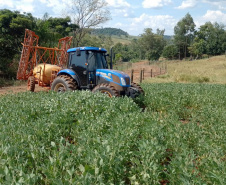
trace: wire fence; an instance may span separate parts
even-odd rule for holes
[[[131,78],[131,82],[137,82],[142,83],[142,81],[148,78],[153,78],[157,76],[162,75],[167,73],[167,63],[162,61],[143,61],[135,63],[127,62],[123,62],[119,63],[112,68],[114,69],[126,72]]]

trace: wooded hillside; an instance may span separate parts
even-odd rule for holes
[[[130,35],[126,32],[120,29],[116,28],[101,28],[99,29],[93,29],[91,33],[95,35],[106,35],[110,36],[114,35],[119,36],[125,35],[123,36],[128,36]]]

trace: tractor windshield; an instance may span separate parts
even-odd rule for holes
[[[106,69],[108,68],[107,63],[105,56],[105,53],[103,52],[88,51],[87,53],[87,57],[89,64],[89,70],[94,69]]]

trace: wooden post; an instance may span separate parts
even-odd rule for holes
[[[160,69],[160,76],[161,74],[162,70],[161,72],[161,66]]]
[[[142,76],[144,81],[144,71],[145,69],[143,67],[143,75]]]
[[[142,83],[142,69],[140,72],[140,83]]]
[[[151,68],[151,79],[153,76],[153,70]]]
[[[133,78],[134,70],[133,68],[131,71],[131,82],[133,82]]]

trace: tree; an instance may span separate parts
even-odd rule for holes
[[[164,47],[166,43],[163,36],[164,36],[164,30],[161,30],[157,29],[157,34],[155,34],[153,33],[151,28],[148,28],[144,30],[146,32],[141,35],[140,42],[142,46],[145,51],[145,55],[148,60],[158,60],[162,53]]]
[[[189,51],[192,55],[196,56],[196,59],[200,58],[206,51],[206,41],[203,39],[201,39],[197,37],[194,39],[194,43],[190,46],[192,47],[188,47]]]
[[[178,51],[177,53],[178,50],[176,46],[174,45],[168,45],[164,47],[163,51],[162,56],[168,59],[174,59],[177,55]]]
[[[0,49],[1,47],[0,54],[0,71],[2,71],[5,75],[3,76],[8,77],[14,77],[16,73],[15,69],[17,66],[15,68],[14,64],[13,60],[16,56],[18,59],[21,50],[22,48],[21,42],[23,42],[25,28],[31,29],[35,27],[35,20],[33,16],[29,13],[25,13],[21,14],[17,11],[12,11],[5,9],[4,10],[0,10]]]
[[[71,16],[74,23],[80,27],[76,29],[74,29],[74,38],[76,42],[76,46],[79,46],[81,41],[84,37],[89,31],[90,28],[94,28],[99,25],[103,23],[104,23],[110,19],[110,13],[107,8],[107,4],[105,0],[71,0],[69,5],[68,3],[68,9],[67,13]]]
[[[192,42],[194,37],[195,28],[195,24],[193,20],[193,19],[189,13],[187,13],[184,18],[181,19],[174,28],[174,35],[175,33],[174,40],[174,44],[177,45],[179,52],[179,59],[181,56],[185,56],[183,57],[186,58],[188,53],[188,45],[189,47]]]
[[[42,46],[51,47],[55,47],[57,44],[59,39],[63,37],[68,36],[71,31],[75,28],[79,26],[76,25],[71,23],[71,21],[70,17],[60,18],[55,18],[49,17],[48,13],[45,13],[42,19],[37,19],[36,23],[37,27],[35,30],[34,30],[39,37],[39,44]]]
[[[197,37],[198,37],[200,41],[201,39],[205,41],[205,54],[212,55],[218,55],[224,53],[226,49],[225,45],[226,41],[226,34],[225,36],[226,31],[224,29],[225,26],[217,23],[212,24],[211,22],[208,22],[206,23],[200,27],[200,29],[197,33]]]
[[[196,35],[193,43],[189,49],[190,53],[196,56],[196,58],[198,58],[204,54],[211,55],[219,55],[225,52],[226,50],[226,32],[224,29],[225,26],[221,24],[216,23],[206,22],[204,25],[200,26],[199,31],[196,32]]]

